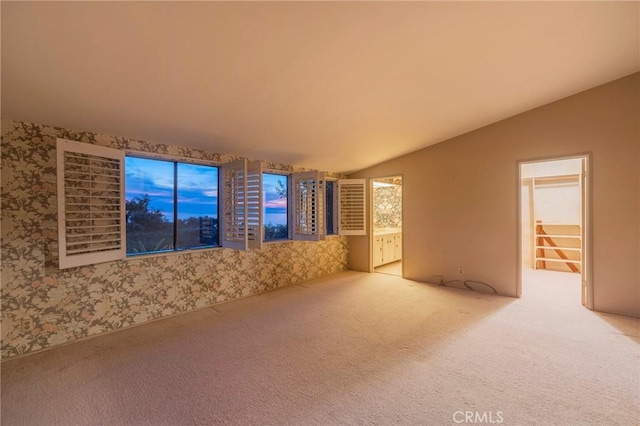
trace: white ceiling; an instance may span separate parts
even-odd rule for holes
[[[354,171],[427,146],[640,70],[639,3],[635,2],[298,2],[2,2],[2,117],[186,146],[329,171]]]

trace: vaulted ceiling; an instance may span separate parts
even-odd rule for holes
[[[631,2],[1,2],[2,25],[2,117],[173,144],[330,171],[354,171],[405,154],[640,70],[639,3]]]

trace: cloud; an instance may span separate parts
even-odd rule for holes
[[[131,157],[126,157],[125,168],[125,190],[127,199],[148,195],[151,200],[150,204],[152,208],[170,212],[173,208],[174,186],[174,163],[169,161]],[[180,211],[201,211],[205,209],[209,210],[217,205],[218,168],[214,167],[182,163],[178,163],[178,207]]]
[[[282,209],[282,208],[286,209],[288,205],[287,200],[278,198],[279,199],[265,200],[264,205],[267,208],[278,208]]]
[[[144,159],[133,157],[125,157],[126,185],[129,186],[133,183],[147,187],[172,189],[174,185],[173,172],[173,165],[171,162],[155,160]]]
[[[173,189],[174,185],[174,163],[170,161],[132,157],[126,157],[125,163],[126,177],[128,181],[144,181],[146,184],[156,188],[164,188]],[[181,189],[205,191],[217,191],[218,181],[218,168],[213,166],[208,166],[184,163],[178,163],[178,184]]]
[[[174,162],[168,161],[131,157],[126,157],[126,176],[125,180],[126,196],[128,200],[137,196],[150,195],[152,208],[161,210],[166,213],[168,219],[172,219],[174,190]],[[184,163],[178,163],[178,214],[180,218],[196,217],[206,215],[217,215],[218,201],[218,167]],[[286,188],[288,176],[266,173],[263,176],[264,205],[265,214],[278,219],[287,212],[288,205],[286,197],[282,198],[278,192],[279,187],[279,180]]]
[[[178,183],[181,189],[199,190],[203,193],[212,191],[216,191],[217,196],[218,178],[218,167],[182,163],[178,163]]]

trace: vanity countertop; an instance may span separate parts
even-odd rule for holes
[[[400,233],[402,232],[401,228],[377,228],[379,229],[374,229],[374,235],[377,236],[393,234]]]

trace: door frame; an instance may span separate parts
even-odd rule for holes
[[[580,184],[582,189],[581,199],[582,207],[582,262],[581,273],[582,287],[581,291],[582,297],[582,304],[590,310],[594,310],[593,269],[593,245],[592,238],[593,234],[592,207],[593,198],[592,193],[592,152],[567,155],[542,157],[516,161],[517,191],[516,204],[516,234],[517,238],[516,255],[517,260],[516,295],[519,299],[522,295],[522,194],[522,164],[572,159],[583,159],[583,172]]]
[[[401,277],[405,277],[405,261],[404,263],[405,251],[404,218],[405,213],[404,204],[404,177],[402,173],[398,173],[396,174],[390,174],[379,177],[369,178],[368,181],[369,200],[368,205],[368,226],[369,266],[368,271],[371,273],[375,272],[374,259],[374,243],[375,239],[374,230],[374,181],[383,179],[396,178],[400,178],[402,183],[400,186],[401,190],[401,218],[402,222],[401,231],[402,240]]]

